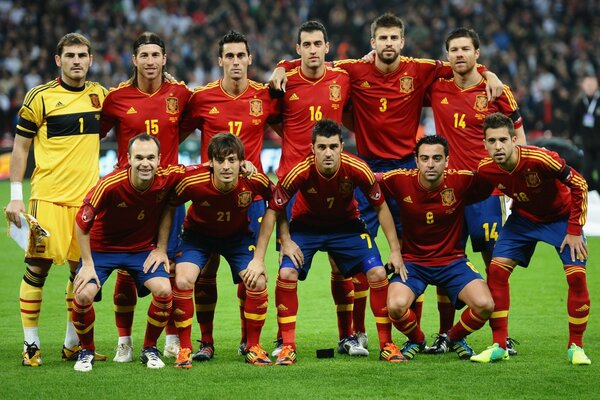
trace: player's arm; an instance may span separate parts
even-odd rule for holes
[[[10,163],[11,199],[6,208],[6,212],[7,218],[19,228],[21,227],[20,217],[19,214],[26,211],[23,199],[22,184],[26,169],[29,151],[31,145],[32,139],[17,134],[15,137]]]
[[[294,264],[296,268],[302,267],[304,263],[304,257],[301,249],[291,238],[289,223],[285,212],[281,212],[277,220],[277,222],[279,229],[280,251],[279,258],[280,265],[284,256],[289,257]]]
[[[167,255],[168,241],[175,212],[175,207],[170,206],[166,206],[161,217],[158,233],[157,244],[156,248],[149,253],[143,265],[144,274],[149,272],[154,273],[158,267],[162,264],[164,264],[168,271],[170,267],[169,259]]]
[[[392,265],[395,273],[400,275],[403,280],[405,281],[407,277],[407,272],[402,259],[400,242],[398,238],[393,218],[386,202],[383,202],[380,206],[373,206],[376,211],[379,222],[390,247],[390,251],[388,263]]]
[[[587,216],[587,195],[588,187],[587,183],[580,173],[569,166],[562,159],[563,166],[558,173],[558,179],[571,188],[571,211],[568,222],[566,235],[560,247],[561,253],[566,246],[569,246],[572,261],[588,259],[588,252],[587,245],[582,233],[582,228],[585,224]]]
[[[495,73],[488,70],[485,70],[480,72],[486,80],[486,91],[487,97],[489,101],[493,101],[499,97],[502,93],[504,88],[504,84],[502,82]]]
[[[258,280],[261,275],[266,275],[265,257],[270,238],[273,231],[278,214],[274,209],[267,208],[262,218],[253,258],[250,262],[247,267],[242,273],[242,278],[246,287],[253,288],[255,287]]]
[[[93,225],[95,214],[93,207],[87,203],[84,203],[80,209],[76,217],[75,229],[78,243],[80,248],[81,260],[81,266],[73,282],[74,284],[74,293],[80,293],[87,284],[94,281],[98,288],[100,288],[99,279],[96,272],[92,256],[89,231]]]

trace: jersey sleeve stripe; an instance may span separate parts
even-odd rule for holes
[[[24,105],[28,107],[29,107],[31,103],[38,94],[44,91],[55,87],[58,86],[58,82],[59,81],[55,80],[42,85],[35,87],[28,92],[24,99],[23,104]]]
[[[356,169],[364,173],[367,178],[368,178],[370,183],[372,183],[375,181],[375,177],[373,173],[367,165],[362,162],[359,161],[347,156],[343,154],[342,157],[342,161],[352,166]]]
[[[302,162],[296,165],[284,178],[281,184],[286,190],[294,179],[299,175],[308,169],[314,162],[313,157],[309,157]]]
[[[269,183],[269,179],[264,175],[262,174],[255,174],[249,179],[257,181],[264,185],[268,187]]]
[[[122,181],[128,178],[128,170],[123,170],[112,176],[100,181],[89,201],[89,203],[92,207],[96,208],[100,199],[104,194],[104,193],[109,187]]]
[[[195,175],[184,178],[176,187],[175,190],[178,195],[182,193],[187,187],[193,184],[206,182],[210,180],[210,172],[206,172]]]
[[[518,109],[518,104],[515,99],[513,94],[509,87],[505,85],[503,89],[503,93],[504,93],[508,101],[510,106],[513,111]]]

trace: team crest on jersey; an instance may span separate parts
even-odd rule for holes
[[[452,206],[456,201],[456,199],[453,188],[447,188],[440,192],[440,193],[442,200],[442,205],[445,206]]]
[[[408,76],[400,78],[400,92],[403,93],[411,93],[414,89],[413,81],[413,77]]]
[[[337,102],[341,100],[341,86],[336,84],[329,86],[329,100]]]
[[[475,110],[480,111],[478,112],[483,112],[488,110],[488,103],[487,96],[485,95],[477,95],[476,97],[474,106]]]
[[[91,105],[95,108],[100,109],[101,107],[101,106],[98,94],[93,93],[89,95],[91,101]]]
[[[250,110],[249,114],[256,117],[263,115],[263,109],[262,100],[258,99],[252,99],[254,100],[250,100],[249,105],[250,103]]]
[[[353,182],[348,179],[342,179],[339,184],[339,191],[342,195],[346,195],[353,192],[354,188]]]
[[[170,97],[166,98],[166,112],[172,114],[176,114],[180,111],[179,110],[178,98],[174,97]]]
[[[531,187],[533,188],[537,187],[541,184],[541,180],[537,172],[526,172],[525,175],[525,179],[527,187]]]
[[[248,207],[252,201],[252,192],[250,191],[245,191],[238,194],[238,207]]]

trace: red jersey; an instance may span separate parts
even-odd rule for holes
[[[425,91],[434,80],[442,67],[442,62],[438,61],[400,56],[400,64],[394,72],[382,73],[375,64],[360,60],[347,60],[335,62],[335,65],[346,70],[350,74],[352,88],[351,95],[357,153],[366,158],[375,159],[400,159],[413,155]]]
[[[472,170],[476,170],[480,160],[486,158],[488,154],[483,143],[483,123],[487,115],[498,112],[512,118],[516,129],[522,126],[522,119],[518,111],[518,106],[510,88],[505,85],[502,95],[493,102],[488,102],[486,92],[486,81],[483,79],[476,85],[463,89],[456,85],[454,78],[450,79],[439,78],[429,88],[428,95],[433,111],[437,135],[446,137],[450,148],[449,168]]]
[[[555,152],[533,146],[516,146],[518,157],[517,166],[511,171],[505,171],[489,157],[481,160],[477,173],[494,184],[496,188],[513,199],[512,210],[532,221],[538,223],[553,222],[568,216],[567,234],[581,235],[583,225],[585,224],[587,211],[587,184],[584,178],[574,169],[566,165],[565,161]]]
[[[208,162],[208,144],[211,138],[218,133],[227,132],[239,136],[245,147],[245,158],[251,162],[258,168],[259,172],[263,172],[261,157],[260,159],[265,129],[267,122],[278,114],[277,101],[271,98],[268,87],[262,84],[249,80],[249,84],[245,91],[237,96],[231,96],[222,88],[222,81],[218,80],[196,89],[190,99],[187,110],[184,116],[181,129],[186,132],[197,128],[201,130],[201,162]]]
[[[122,83],[116,88],[111,89],[103,104],[100,127],[102,137],[114,126],[118,145],[118,166],[123,167],[128,165],[127,157],[128,143],[130,139],[140,133],[146,133],[156,136],[161,142],[161,166],[178,163],[179,129],[180,118],[192,93],[185,84],[174,82],[164,82],[158,91],[152,94],[144,93],[130,83],[130,80]]]
[[[316,122],[322,119],[331,119],[341,124],[343,109],[349,98],[350,83],[348,75],[345,71],[337,68],[326,67],[323,76],[315,80],[305,77],[301,71],[301,67],[296,67],[286,74],[288,79],[285,94],[281,102],[281,109],[283,120],[282,154],[277,172],[277,177],[281,178],[308,155],[311,154],[312,129]]]
[[[130,168],[116,170],[101,179],[85,198],[76,218],[76,222],[84,232],[90,232],[91,251],[104,252],[137,252],[155,249],[161,216],[169,199],[169,193],[184,176],[185,166],[178,165],[165,168],[159,167],[157,171],[151,186],[141,193],[130,184]]]
[[[248,209],[255,196],[261,196],[268,201],[271,197],[273,185],[267,176],[261,173],[255,174],[250,178],[239,176],[237,186],[228,192],[222,192],[216,188],[212,180],[211,169],[207,166],[200,165],[188,169],[185,178],[175,187],[175,195],[171,201],[171,205],[179,205],[191,200],[192,202],[185,217],[184,226],[186,230],[194,231],[207,236],[223,238],[249,231]]]
[[[431,83],[438,77],[452,77],[452,70],[449,64],[441,61],[400,56],[400,64],[396,70],[388,73],[381,72],[375,64],[362,60],[347,60],[335,61],[334,65],[348,72],[351,84],[351,99],[357,152],[361,157],[371,159],[400,159],[413,156],[425,92]],[[288,69],[301,65],[299,60],[283,61],[277,65]],[[478,72],[483,72],[487,70],[484,66],[477,65]]]
[[[269,207],[279,212],[283,211],[293,195],[297,192],[297,196],[292,208],[292,220],[296,220],[313,227],[335,227],[357,218],[360,214],[354,194],[354,188],[359,187],[373,206],[380,206],[384,201],[379,185],[376,181],[374,175],[365,162],[350,154],[342,152],[339,170],[331,177],[324,177],[317,169],[314,156],[310,156],[295,166],[283,179],[279,181],[273,195],[273,201],[269,203]]]
[[[402,255],[404,260],[426,266],[437,267],[450,264],[458,259],[466,257],[463,240],[464,210],[466,205],[483,200],[491,193],[493,187],[488,183],[470,171],[449,169],[445,173],[443,182],[436,189],[427,190],[419,183],[419,169],[397,169],[378,175],[383,193],[390,198],[394,198],[399,206],[402,225]]]

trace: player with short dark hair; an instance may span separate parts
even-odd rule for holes
[[[225,132],[213,136],[208,146],[209,165],[202,165],[188,171],[185,178],[176,188],[176,194],[170,204],[177,205],[192,200],[185,219],[181,255],[177,257],[176,284],[174,291],[175,307],[178,311],[175,315],[175,321],[179,331],[181,349],[175,364],[175,368],[192,368],[191,326],[194,310],[193,291],[196,280],[212,254],[222,255],[229,262],[234,283],[244,282],[245,292],[244,312],[246,331],[246,362],[255,365],[268,365],[272,362],[259,343],[260,335],[267,313],[268,296],[266,284],[266,273],[263,267],[252,262],[255,240],[249,226],[248,210],[257,195],[269,201],[273,185],[263,173],[257,173],[248,178],[240,175],[241,164],[244,159],[244,146],[237,136]]]
[[[94,330],[95,314],[93,303],[95,297],[106,280],[115,269],[125,269],[134,280],[141,295],[152,293],[152,300],[149,306],[146,331],[141,360],[149,369],[163,368],[164,364],[160,358],[156,343],[171,314],[173,298],[169,281],[167,247],[172,215],[166,207],[170,191],[184,178],[185,166],[160,167],[159,145],[155,137],[144,133],[136,136],[131,140],[128,153],[128,167],[119,169],[101,179],[85,198],[76,216],[76,229],[82,257],[74,283],[73,319],[82,347],[74,369],[81,372],[92,371],[95,356]],[[163,218],[167,223],[159,230],[159,225]]]
[[[277,173],[279,180],[294,166],[311,153],[311,130],[318,121],[328,119],[341,123],[345,108],[349,100],[350,81],[347,73],[340,69],[327,66],[325,62],[326,55],[329,51],[329,44],[325,27],[319,21],[307,21],[298,28],[296,51],[300,58],[300,65],[287,73],[287,90],[281,101],[282,127],[282,153]],[[338,322],[338,352],[355,356],[368,356],[368,340],[364,321],[366,304],[369,286],[364,274],[360,273],[352,277],[343,277],[329,257],[332,268],[331,281],[331,291],[336,307]],[[279,333],[273,356],[277,356],[282,344]],[[286,211],[289,218],[294,200],[289,203]]]
[[[586,365],[592,363],[583,350],[583,335],[587,325],[590,309],[590,300],[586,279],[586,261],[588,257],[588,249],[582,228],[585,224],[587,211],[587,182],[556,153],[539,147],[518,145],[513,122],[509,117],[499,113],[495,113],[486,117],[483,127],[484,143],[489,155],[479,163],[478,174],[493,183],[495,187],[513,199],[512,211],[498,237],[489,271],[488,282],[496,306],[490,320],[494,344],[477,356],[471,357],[472,361],[491,362],[509,359],[509,355],[506,346],[510,300],[508,281],[516,265],[528,266],[537,243],[541,241],[554,246],[563,264],[568,286],[567,306],[569,331],[568,358],[571,363],[577,365]]]
[[[21,318],[24,334],[24,348],[22,366],[38,366],[42,363],[38,330],[43,290],[48,273],[52,265],[61,265],[68,262],[71,273],[65,289],[68,319],[62,354],[63,359],[76,359],[80,348],[71,319],[71,312],[73,293],[73,279],[80,255],[75,233],[74,220],[81,200],[98,179],[99,173],[98,157],[100,128],[98,121],[101,107],[107,92],[99,83],[85,81],[93,60],[90,40],[78,33],[69,33],[61,38],[56,48],[55,63],[60,69],[60,77],[45,84],[34,87],[26,95],[18,116],[15,139],[10,164],[11,200],[6,208],[7,218],[17,226],[21,227],[20,214],[25,212],[22,189],[22,183],[26,170],[29,151],[32,143],[34,147],[35,169],[31,178],[31,192],[28,211],[50,234],[43,243],[36,245],[32,244],[25,257],[26,269],[19,291]]]
[[[296,347],[295,334],[298,305],[297,286],[298,280],[304,280],[308,274],[314,254],[318,251],[327,251],[333,259],[343,276],[348,277],[360,270],[366,274],[370,287],[371,308],[375,317],[380,343],[380,359],[390,362],[401,362],[406,361],[391,339],[391,325],[388,317],[385,303],[387,295],[388,279],[376,245],[360,216],[354,196],[354,188],[360,188],[369,198],[377,210],[382,226],[390,247],[390,262],[395,268],[401,265],[400,246],[389,210],[373,174],[363,161],[343,151],[343,145],[340,126],[332,120],[320,120],[313,128],[313,153],[295,166],[278,183],[268,210],[263,219],[259,236],[270,237],[277,214],[279,217],[282,261],[280,267],[275,292],[279,327],[284,343],[276,361],[276,365],[289,365],[296,362]],[[263,263],[268,241],[259,239],[255,257]],[[296,195],[289,226],[285,210],[287,204]]]
[[[111,89],[103,106],[101,121],[101,134],[105,135],[114,128],[117,144],[118,166],[123,167],[127,166],[127,145],[130,139],[142,131],[155,136],[161,141],[161,167],[178,164],[178,153],[180,134],[179,125],[190,96],[191,92],[183,82],[174,82],[165,78],[165,68],[167,56],[164,41],[154,32],[144,32],[136,38],[132,46],[133,75],[130,79]],[[118,271],[114,292],[115,318],[119,336],[116,355],[112,361],[121,362],[128,362],[133,360],[132,328],[135,306],[137,302],[136,287],[134,280],[123,271]],[[169,256],[173,261],[177,251],[181,226],[186,211],[182,208],[176,212],[169,241]],[[171,323],[166,327],[165,357],[176,357],[179,347],[175,327]]]
[[[432,107],[437,134],[446,137],[453,154],[448,161],[448,168],[476,171],[479,161],[487,155],[482,142],[482,127],[485,116],[500,111],[514,120],[518,143],[525,145],[526,141],[522,118],[516,101],[509,86],[504,86],[502,94],[492,102],[488,101],[486,94],[486,80],[476,68],[480,51],[479,35],[472,29],[461,27],[448,32],[445,42],[448,60],[453,72],[453,78],[438,78],[429,87],[426,100]],[[471,241],[473,251],[481,253],[487,269],[491,261],[491,254],[505,219],[505,199],[501,192],[495,191],[493,195],[479,203],[467,205],[465,209],[465,229]],[[438,308],[440,316],[439,332],[432,346],[425,349],[426,354],[440,354],[447,351],[445,334],[454,324],[455,310],[442,288],[438,286]],[[512,344],[514,340],[507,338],[511,355],[516,355],[516,350]]]
[[[208,147],[212,137],[221,132],[228,132],[239,137],[244,144],[247,159],[263,174],[261,155],[263,146],[264,134],[268,124],[276,121],[278,115],[277,100],[271,97],[268,87],[248,78],[248,68],[253,63],[246,37],[241,33],[231,30],[219,40],[219,49],[218,64],[224,69],[222,78],[194,90],[182,123],[182,132],[188,132],[198,128],[201,132],[200,150],[202,162],[209,162]],[[201,329],[201,346],[192,358],[198,361],[207,361],[213,358],[214,352],[213,323],[218,296],[216,278],[219,265],[219,257],[214,257],[201,269],[195,289],[196,315]],[[259,233],[260,220],[266,208],[264,199],[258,196],[249,208],[250,227],[255,236]],[[244,316],[245,288],[241,282],[238,291],[242,331],[240,347],[240,353],[246,348],[246,340]]]
[[[456,352],[461,359],[468,360],[474,353],[465,341],[465,337],[485,324],[493,309],[493,302],[489,289],[481,276],[465,254],[463,236],[465,206],[489,196],[494,187],[470,171],[449,169],[449,145],[442,136],[424,136],[417,143],[415,150],[417,169],[397,169],[383,174],[380,183],[387,198],[395,198],[399,207],[402,226],[402,256],[407,273],[395,275],[391,278],[387,304],[390,317],[394,325],[409,338],[401,350],[408,360],[425,349],[425,336],[415,313],[410,307],[429,285],[441,287],[450,296],[453,307],[462,308],[465,304],[469,307],[463,312],[459,321],[444,333],[444,346]]]

